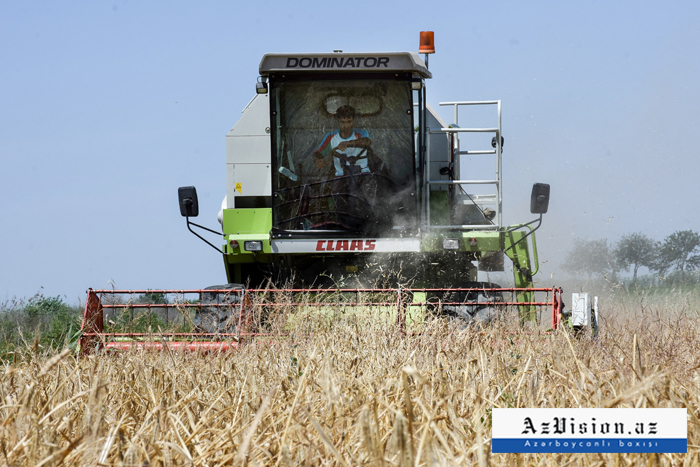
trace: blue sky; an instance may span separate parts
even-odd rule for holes
[[[200,197],[200,223],[217,228],[216,215],[225,192],[224,137],[253,95],[260,57],[268,52],[416,51],[420,30],[435,30],[437,53],[430,58],[429,104],[452,100],[502,99],[504,116],[504,214],[506,222],[529,221],[529,190],[534,181],[552,185],[552,200],[538,239],[543,267],[541,281],[556,283],[573,238],[617,240],[622,234],[642,231],[660,240],[676,230],[700,230],[698,175],[700,83],[700,2],[443,2],[431,4],[419,1],[334,3],[304,0],[281,2],[144,2],[118,1],[0,2],[0,301],[34,294],[65,295],[69,302],[78,302],[88,287],[102,288],[111,281],[119,288],[198,288],[226,282],[222,258],[188,232],[178,210],[176,192],[179,185],[197,185]],[[449,122],[449,110],[440,111]]]

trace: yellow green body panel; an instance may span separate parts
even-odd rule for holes
[[[224,250],[229,262],[243,263],[262,262],[269,262],[263,257],[271,253],[269,232],[272,226],[272,219],[271,208],[257,208],[255,209],[223,209],[223,229],[225,240]],[[244,251],[244,242],[252,240],[263,242],[263,248],[261,252]],[[238,246],[234,248],[229,244],[232,239],[238,241]]]
[[[269,208],[257,208],[253,209],[223,209],[223,230],[224,234],[246,235],[247,234],[262,234],[268,236],[272,226],[272,210]]]

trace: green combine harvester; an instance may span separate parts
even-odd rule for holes
[[[466,322],[487,322],[498,315],[500,305],[516,305],[522,321],[536,320],[536,306],[550,306],[555,328],[563,311],[560,288],[535,289],[532,279],[539,269],[535,233],[548,207],[550,190],[548,184],[534,183],[531,195],[531,212],[538,218],[523,224],[504,225],[502,219],[502,160],[504,139],[501,124],[501,101],[459,101],[439,103],[452,108],[453,122],[444,122],[426,101],[427,81],[433,77],[428,68],[428,55],[434,52],[432,32],[422,32],[420,52],[425,54],[425,60],[417,53],[357,53],[267,54],[261,59],[255,94],[226,138],[226,195],[219,214],[221,232],[190,221],[199,214],[195,187],[179,187],[179,206],[190,230],[222,255],[228,284],[197,291],[200,303],[229,303],[243,308],[245,293],[261,289],[297,291],[340,289],[357,292],[398,291],[397,303],[431,302],[436,310]],[[214,334],[235,328],[240,335],[243,312],[231,328],[231,312],[198,306],[196,322],[200,329]],[[507,288],[478,280],[478,271],[504,272],[506,256],[512,263],[515,287]],[[462,127],[460,121],[474,121],[470,113],[491,116],[483,127]],[[205,239],[193,226],[223,237],[223,244]],[[547,301],[535,301],[535,292],[547,292]]]

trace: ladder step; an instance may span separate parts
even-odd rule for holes
[[[490,184],[498,185],[498,180],[463,180],[443,181],[438,180],[434,181],[428,181],[427,183],[430,185],[434,184],[435,185],[458,185],[473,184],[477,185]]]
[[[498,100],[488,100],[486,101],[466,101],[444,102],[440,102],[439,104],[440,106],[455,105],[489,105],[498,104],[502,101]]]
[[[491,132],[495,133],[498,132],[498,128],[442,128],[438,131],[449,133],[453,132],[457,133],[466,132]],[[435,131],[431,129],[431,134],[437,131]]]
[[[496,154],[496,150],[485,150],[481,151],[455,151],[455,155],[494,155]]]
[[[488,224],[484,225],[432,225],[428,227],[431,229],[462,229],[477,230],[475,229],[484,230],[489,230],[498,229],[499,226],[495,224]]]

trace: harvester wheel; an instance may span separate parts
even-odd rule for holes
[[[228,333],[235,332],[238,321],[238,313],[243,287],[241,284],[227,284],[211,286],[203,290],[226,290],[226,292],[202,292],[201,305],[197,310],[194,318],[195,332],[218,333]]]
[[[502,292],[490,290],[501,288],[499,285],[487,282],[472,282],[461,287],[474,289],[467,292],[452,292],[444,295],[442,299],[443,303],[454,303],[447,305],[443,305],[442,309],[443,313],[452,319],[459,327],[464,328],[470,325],[475,324],[479,325],[488,324],[499,316],[499,310],[497,306],[487,304],[490,303],[503,301]],[[458,303],[478,303],[470,305],[463,305]]]

